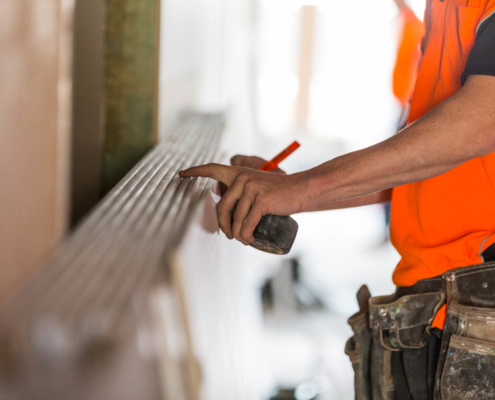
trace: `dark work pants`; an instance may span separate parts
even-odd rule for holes
[[[392,371],[396,393],[396,400],[433,400],[433,394],[435,378],[440,351],[442,332],[440,329],[434,328],[427,344],[423,349],[400,352],[393,352],[391,361]]]

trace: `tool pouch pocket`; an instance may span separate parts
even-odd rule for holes
[[[495,264],[483,265],[464,268],[445,275],[448,299],[447,313],[442,342],[435,386],[435,400],[495,399],[495,268]]]
[[[443,368],[440,369],[437,378],[438,391],[436,399],[448,400],[475,399],[495,399],[495,309],[481,308],[460,305],[454,301],[449,304],[444,334],[445,336],[442,345],[446,348],[441,352],[444,356]]]
[[[371,347],[371,332],[369,328],[369,321],[368,302],[370,295],[368,288],[364,285],[359,291],[357,295],[358,302],[360,307],[360,311],[349,318],[348,322],[355,334],[346,342],[345,353],[349,356],[355,375],[355,400],[372,400],[371,393],[371,377],[370,373]]]
[[[381,347],[382,346],[377,346],[371,340],[371,378],[372,400],[396,400],[394,382],[392,374],[392,352]]]
[[[395,400],[395,391],[391,369],[391,352],[379,346],[375,346],[372,339],[372,334],[369,324],[369,303],[370,295],[366,286],[362,286],[357,296],[360,307],[360,311],[351,317],[348,321],[354,333],[354,335],[347,342],[345,351],[351,360],[355,375],[355,400]]]
[[[437,376],[438,393],[436,399],[448,400],[475,399],[495,399],[495,309],[473,307],[461,305],[454,301],[449,304],[444,335],[448,335],[448,341],[445,337],[441,345],[445,345],[445,360],[442,368]]]
[[[416,294],[403,296],[399,298],[395,295],[375,297],[370,299],[370,326],[372,330],[373,341],[375,345],[389,351],[400,351],[414,349],[419,349],[426,345],[430,336],[431,324],[438,310],[444,303],[445,296],[443,292],[432,292],[434,293]]]

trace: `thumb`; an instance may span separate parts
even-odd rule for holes
[[[235,155],[237,156],[232,157],[231,160],[231,165],[234,166],[248,167],[249,168],[257,169],[263,165],[263,164],[267,161],[259,157],[253,156]]]

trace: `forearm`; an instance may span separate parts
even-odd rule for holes
[[[483,83],[482,78],[465,87],[459,92],[442,103],[424,117],[395,136],[374,146],[339,157],[304,173],[308,184],[308,209],[315,209],[327,203],[339,202],[378,192],[401,185],[430,178],[446,172],[473,158],[488,154],[495,150],[495,141],[494,128],[495,102],[480,95]]]
[[[370,205],[375,204],[379,204],[387,202],[391,200],[392,189],[389,189],[359,197],[346,200],[326,203],[319,204],[319,205],[307,211],[321,211],[351,208]]]

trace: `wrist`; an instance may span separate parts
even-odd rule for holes
[[[324,186],[324,182],[322,179],[322,174],[312,169],[313,170],[304,171],[293,175],[297,183],[295,189],[297,196],[300,212],[306,212],[316,207],[322,202],[323,192],[325,190]]]
[[[323,204],[344,200],[339,196],[343,194],[343,190],[346,184],[341,173],[343,171],[339,167],[340,161],[339,157],[330,161],[325,164],[303,172],[305,198],[304,203],[305,211],[314,209]]]

